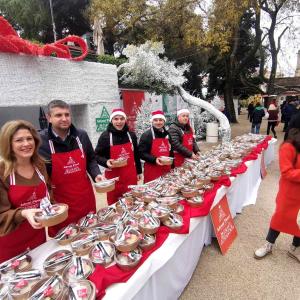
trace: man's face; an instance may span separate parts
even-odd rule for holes
[[[188,123],[189,119],[189,114],[187,113],[183,113],[179,115],[178,118],[179,123],[185,125]]]
[[[65,131],[69,129],[71,125],[71,114],[69,109],[67,108],[53,107],[49,112],[48,117],[48,121],[51,123],[54,130],[61,130]]]
[[[153,119],[152,123],[153,127],[157,128],[158,129],[164,128],[163,127],[165,123],[166,122],[162,119],[160,118],[156,118],[154,119]]]
[[[118,115],[117,115],[111,119],[113,120],[111,121],[114,127],[118,130],[122,130],[124,128],[126,120],[124,116]]]

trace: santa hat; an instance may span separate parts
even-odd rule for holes
[[[126,120],[127,118],[127,117],[123,109],[119,108],[115,109],[114,108],[110,116],[110,120],[111,122],[113,118],[118,115],[121,116],[123,116]]]
[[[159,110],[155,111],[153,111],[151,115],[150,121],[152,122],[154,119],[164,119],[162,120],[166,121],[166,119],[164,115],[163,111]]]
[[[180,114],[187,113],[185,114],[190,114],[190,111],[188,109],[184,108],[177,111],[177,118]]]

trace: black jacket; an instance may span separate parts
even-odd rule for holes
[[[140,139],[138,148],[139,150],[139,154],[141,159],[149,163],[155,164],[156,162],[156,158],[158,158],[152,155],[151,156],[151,151],[153,138],[151,130],[151,128],[143,133]],[[157,128],[153,127],[155,138],[166,138],[166,136],[169,136],[168,130],[167,132],[165,128],[163,128],[163,131],[158,130]],[[172,147],[169,155],[173,158],[173,152]]]
[[[253,112],[252,115],[252,123],[257,124],[262,122],[262,118],[265,116],[265,112],[263,108],[264,107],[256,107]]]
[[[288,125],[288,128],[286,132],[285,133],[284,140],[286,140],[288,136],[288,133],[291,128],[296,128],[300,129],[300,112],[298,109],[298,112],[292,116],[292,117]]]
[[[189,124],[184,125],[179,123],[180,122],[176,121],[175,122],[171,124],[168,130],[169,133],[171,138],[170,141],[174,151],[176,151],[186,157],[191,157],[194,151],[195,154],[200,151],[195,139],[193,139],[193,152],[189,151],[187,148],[182,145],[183,139],[183,135],[182,131],[185,133],[189,133],[193,132]]]
[[[95,150],[97,162],[102,166],[107,168],[107,160],[110,159],[110,141],[109,134],[111,131],[113,140],[113,144],[116,145],[124,144],[130,142],[127,133],[128,131],[132,139],[134,150],[134,155],[136,167],[137,174],[142,174],[142,169],[140,159],[138,151],[137,138],[134,132],[130,132],[126,123],[122,131],[118,130],[113,127],[112,123],[108,123],[107,130],[103,132],[100,136]]]
[[[40,132],[42,143],[39,152],[42,157],[45,158],[46,162],[47,172],[51,178],[52,167],[51,154],[49,143],[49,139],[53,140],[54,148],[56,153],[62,153],[71,151],[79,148],[76,138],[77,136],[81,142],[86,157],[87,171],[93,180],[94,180],[97,175],[101,174],[99,167],[96,160],[94,150],[90,140],[85,130],[80,129],[76,129],[74,125],[71,125],[70,129],[70,133],[64,142],[60,137],[56,137],[53,133],[51,123],[48,128]]]

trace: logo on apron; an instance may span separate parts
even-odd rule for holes
[[[130,153],[126,151],[127,150],[123,147],[122,146],[121,152],[119,156],[119,158],[127,159],[128,160],[130,156]]]
[[[193,145],[193,138],[189,138],[188,141],[188,145]]]
[[[37,196],[36,192],[33,192],[31,196],[28,198],[26,202],[21,203],[20,207],[28,209],[33,208],[38,208],[39,206],[40,199]]]
[[[169,151],[168,146],[162,141],[161,145],[159,147],[159,152],[165,152]]]
[[[68,160],[67,165],[64,166],[64,174],[70,174],[78,172],[82,171],[81,170],[79,166],[79,163],[78,163],[70,156]]]

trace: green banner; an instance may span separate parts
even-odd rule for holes
[[[101,132],[106,130],[107,126],[109,123],[110,122],[109,118],[110,116],[106,108],[103,106],[101,114],[102,115],[98,118],[96,118],[96,132]]]

